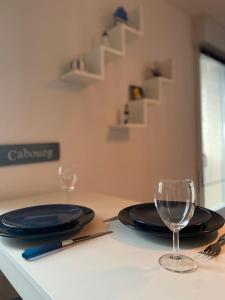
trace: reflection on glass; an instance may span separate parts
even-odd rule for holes
[[[194,204],[195,198],[194,183],[190,180],[161,180],[158,184],[156,189],[155,198],[155,203],[157,211],[160,217],[164,223],[173,233],[173,253],[166,254],[160,257],[159,260],[160,265],[169,270],[182,273],[196,269],[197,266],[193,259],[184,255],[180,254],[179,247],[179,231],[187,225],[192,217],[194,213],[195,206]]]
[[[77,180],[77,176],[76,172],[74,168],[70,166],[59,166],[58,169],[59,180],[61,189],[66,192],[67,199],[67,203],[70,203],[69,198],[69,193],[73,191],[75,187],[75,184]]]

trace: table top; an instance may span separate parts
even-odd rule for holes
[[[102,220],[116,215],[123,208],[138,203],[131,200],[112,196],[93,193],[78,193],[74,192],[70,203],[91,207],[96,212],[96,218],[82,230],[79,235],[93,233],[105,230],[113,230],[112,234],[104,236],[75,245],[32,262],[26,261],[21,256],[23,249],[34,245],[38,242],[30,241],[23,241],[0,237],[0,269],[12,284],[24,300],[31,300],[52,299],[59,300],[66,299],[89,300],[146,300],[150,298],[162,300],[176,299],[183,300],[198,299],[211,300],[215,295],[224,293],[225,267],[225,246],[222,250],[221,255],[209,261],[198,262],[198,270],[185,274],[173,273],[162,268],[158,263],[158,258],[162,255],[171,250],[172,244],[171,239],[159,238],[143,232],[138,232],[127,227],[118,221],[103,223]],[[25,199],[8,200],[0,202],[0,214],[22,207],[42,204],[63,203],[65,196],[61,193],[29,197]],[[206,239],[199,240],[191,239],[181,240],[180,246],[183,253],[192,257],[196,256],[196,252],[218,236],[211,235]],[[224,226],[218,234],[225,232]]]

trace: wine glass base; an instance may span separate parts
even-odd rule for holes
[[[166,269],[174,272],[183,273],[193,271],[197,268],[197,264],[196,263],[193,259],[189,257],[184,255],[180,255],[180,254],[175,256],[172,254],[165,254],[159,258],[159,264]]]

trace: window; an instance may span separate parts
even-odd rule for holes
[[[203,192],[205,207],[215,210],[217,210],[225,206],[225,65],[223,61],[210,55],[204,51],[200,56],[200,72],[201,94],[201,123],[202,145],[201,153],[202,157]]]

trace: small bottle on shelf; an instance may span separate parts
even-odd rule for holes
[[[124,111],[123,116],[124,114],[124,121],[123,119],[124,124],[128,124],[129,120],[129,108],[128,104],[125,104]]]
[[[71,63],[71,69],[73,69],[83,71],[87,70],[86,69],[86,68],[84,60],[80,57],[76,59],[74,59]]]
[[[102,34],[102,38],[101,36],[102,40],[101,42],[103,43],[101,44],[107,47],[111,46],[110,45],[109,40],[109,35],[107,31],[105,30]]]

